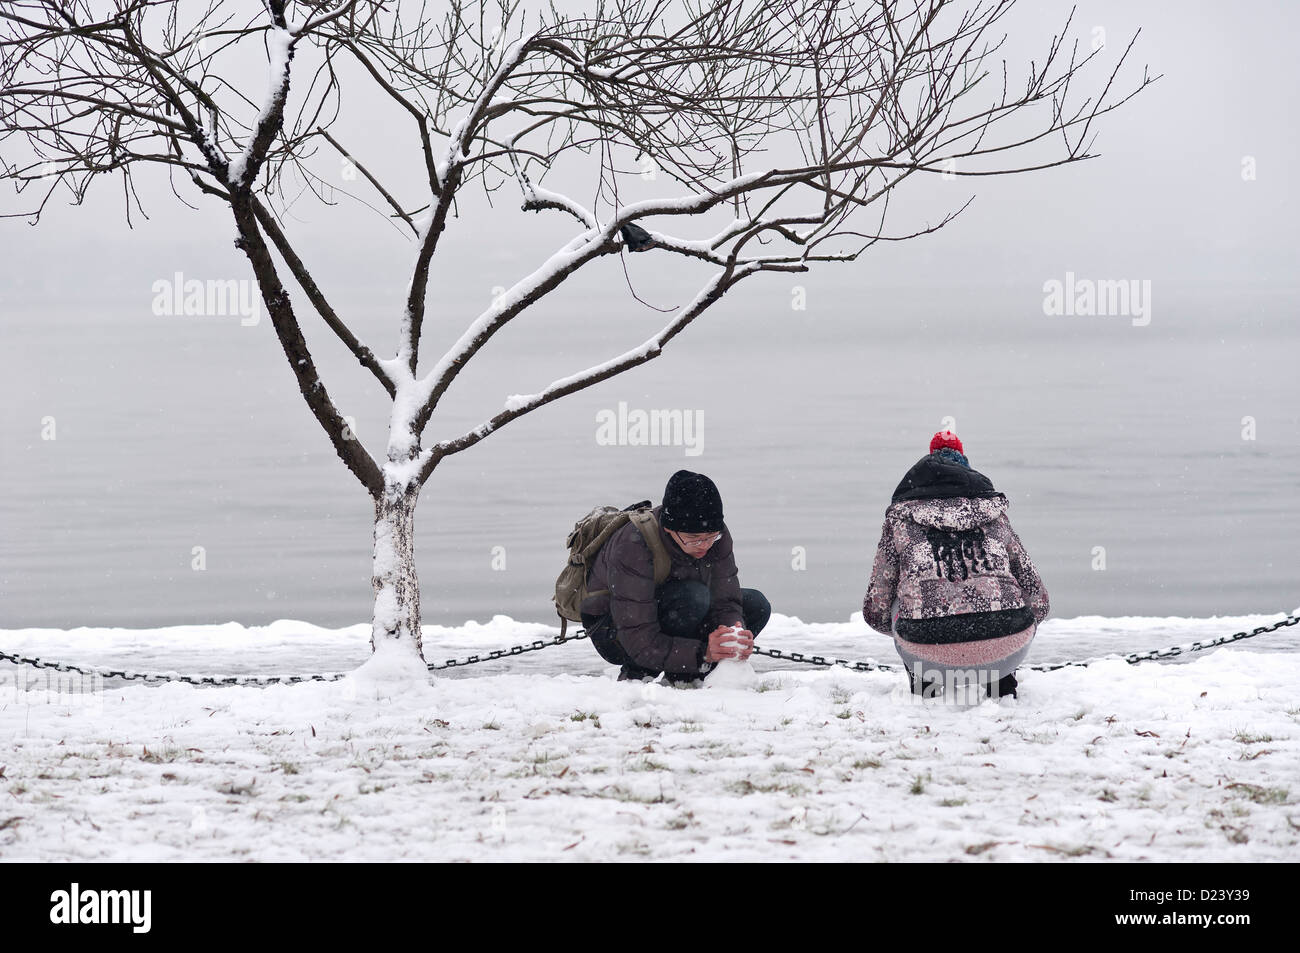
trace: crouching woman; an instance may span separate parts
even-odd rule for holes
[[[978,681],[989,696],[1017,695],[1016,669],[1027,654],[1037,626],[1049,613],[1048,593],[1007,517],[1008,501],[984,475],[972,469],[955,434],[944,430],[933,437],[929,454],[909,469],[894,493],[886,515],[863,608],[865,620],[875,630],[894,637],[896,648],[906,667],[913,692],[926,697],[940,696],[957,684]]]

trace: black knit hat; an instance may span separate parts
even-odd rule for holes
[[[719,532],[723,526],[723,511],[721,497],[715,484],[706,476],[685,470],[681,470],[672,475],[665,488],[660,523],[666,529],[687,533]]]

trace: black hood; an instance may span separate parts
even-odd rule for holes
[[[894,492],[890,503],[916,499],[965,497],[970,498],[985,498],[1001,496],[987,477],[958,463],[946,461],[931,453],[920,460],[910,468]]]

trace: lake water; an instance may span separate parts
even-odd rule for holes
[[[425,488],[416,521],[425,621],[447,625],[504,614],[523,621],[552,621],[549,597],[571,524],[594,504],[659,500],[665,480],[678,467],[707,472],[721,487],[744,584],[765,590],[777,611],[809,621],[842,621],[859,611],[889,493],[947,416],[954,417],[972,462],[1011,498],[1011,518],[1049,588],[1055,616],[1207,616],[1290,611],[1300,604],[1296,493],[1300,486],[1299,340],[1293,295],[1210,283],[1168,286],[1148,327],[1121,317],[1047,317],[1035,285],[950,286],[921,299],[907,288],[856,288],[844,280],[815,286],[807,310],[793,310],[786,287],[740,288],[647,366],[522,418],[467,453],[446,460]],[[369,618],[370,503],[305,410],[268,322],[242,328],[237,318],[157,317],[138,301],[85,299],[51,310],[20,302],[5,315],[0,414],[0,627],[146,626],[291,618],[337,627]],[[490,415],[512,393],[524,393],[642,341],[656,325],[653,312],[630,312],[625,290],[595,283],[508,328],[454,388],[428,437],[455,435]],[[384,443],[385,404],[365,373],[306,319],[336,402],[357,418],[357,435],[377,455]],[[596,420],[622,403],[630,410],[680,410],[701,426],[699,448],[603,445]],[[391,298],[364,310],[358,324],[382,353],[392,348],[383,313]],[[427,355],[461,327],[434,314]],[[438,303],[449,313],[470,313],[475,302],[448,297]]]

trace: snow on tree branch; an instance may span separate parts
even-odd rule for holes
[[[512,421],[560,398],[585,389],[659,356],[665,346],[701,314],[718,301],[729,288],[758,269],[752,266],[725,269],[715,274],[696,295],[679,316],[642,344],[602,363],[553,382],[541,391],[531,395],[511,395],[501,411],[472,430],[456,438],[440,442],[433,447],[421,473],[421,480],[427,479],[439,460],[448,455],[460,452],[476,444]]]
[[[851,261],[877,241],[904,241],[946,226],[968,205],[970,195],[954,195],[950,210],[933,220],[889,228],[885,217],[905,214],[907,190],[938,174],[962,181],[1045,169],[1092,158],[1096,122],[1155,80],[1144,72],[1125,89],[1119,79],[1134,42],[1119,49],[1101,86],[1081,95],[1080,79],[1104,51],[1080,52],[1068,19],[1017,81],[999,50],[1014,1],[886,0],[863,6],[824,0],[605,0],[580,16],[476,0],[452,0],[437,14],[402,0],[267,0],[251,9],[228,0],[15,1],[0,8],[0,41],[8,51],[0,75],[0,114],[7,125],[3,177],[43,191],[32,217],[62,188],[79,202],[93,180],[120,169],[129,183],[140,167],[174,172],[232,212],[300,388],[333,441],[337,413],[326,400],[288,294],[276,273],[279,258],[323,322],[394,400],[386,465],[432,470],[419,441],[445,392],[494,335],[598,257],[625,251],[695,259],[737,275],[807,270],[814,262]],[[282,197],[309,189],[327,202],[338,189],[319,169],[322,142],[346,157],[396,220],[411,229],[415,245],[393,359],[380,360],[335,311],[296,245]],[[469,318],[454,344],[426,369],[419,366],[430,273],[443,236],[456,228],[467,185],[480,182],[489,195],[508,180],[520,188],[524,212],[555,212],[578,227],[488,309]],[[411,156],[424,184],[410,197],[335,130],[347,84],[351,103],[373,112],[376,101],[409,123]],[[586,382],[651,358],[655,348],[627,353],[581,378]],[[247,61],[252,44],[265,51],[266,78],[248,90]],[[349,448],[335,447],[372,490],[376,471]],[[553,184],[590,165],[591,196]],[[667,217],[707,220],[700,239],[664,225]],[[548,402],[582,382],[566,379],[531,397]],[[531,398],[503,412],[514,416],[540,405]],[[865,228],[854,221],[865,209],[874,220]]]
[[[254,134],[240,154],[230,161],[226,177],[230,188],[237,192],[247,188],[249,176],[255,176],[266,150],[279,128],[290,84],[291,62],[295,38],[285,26],[275,25],[267,32],[268,60],[268,89],[260,111],[254,125]]]

